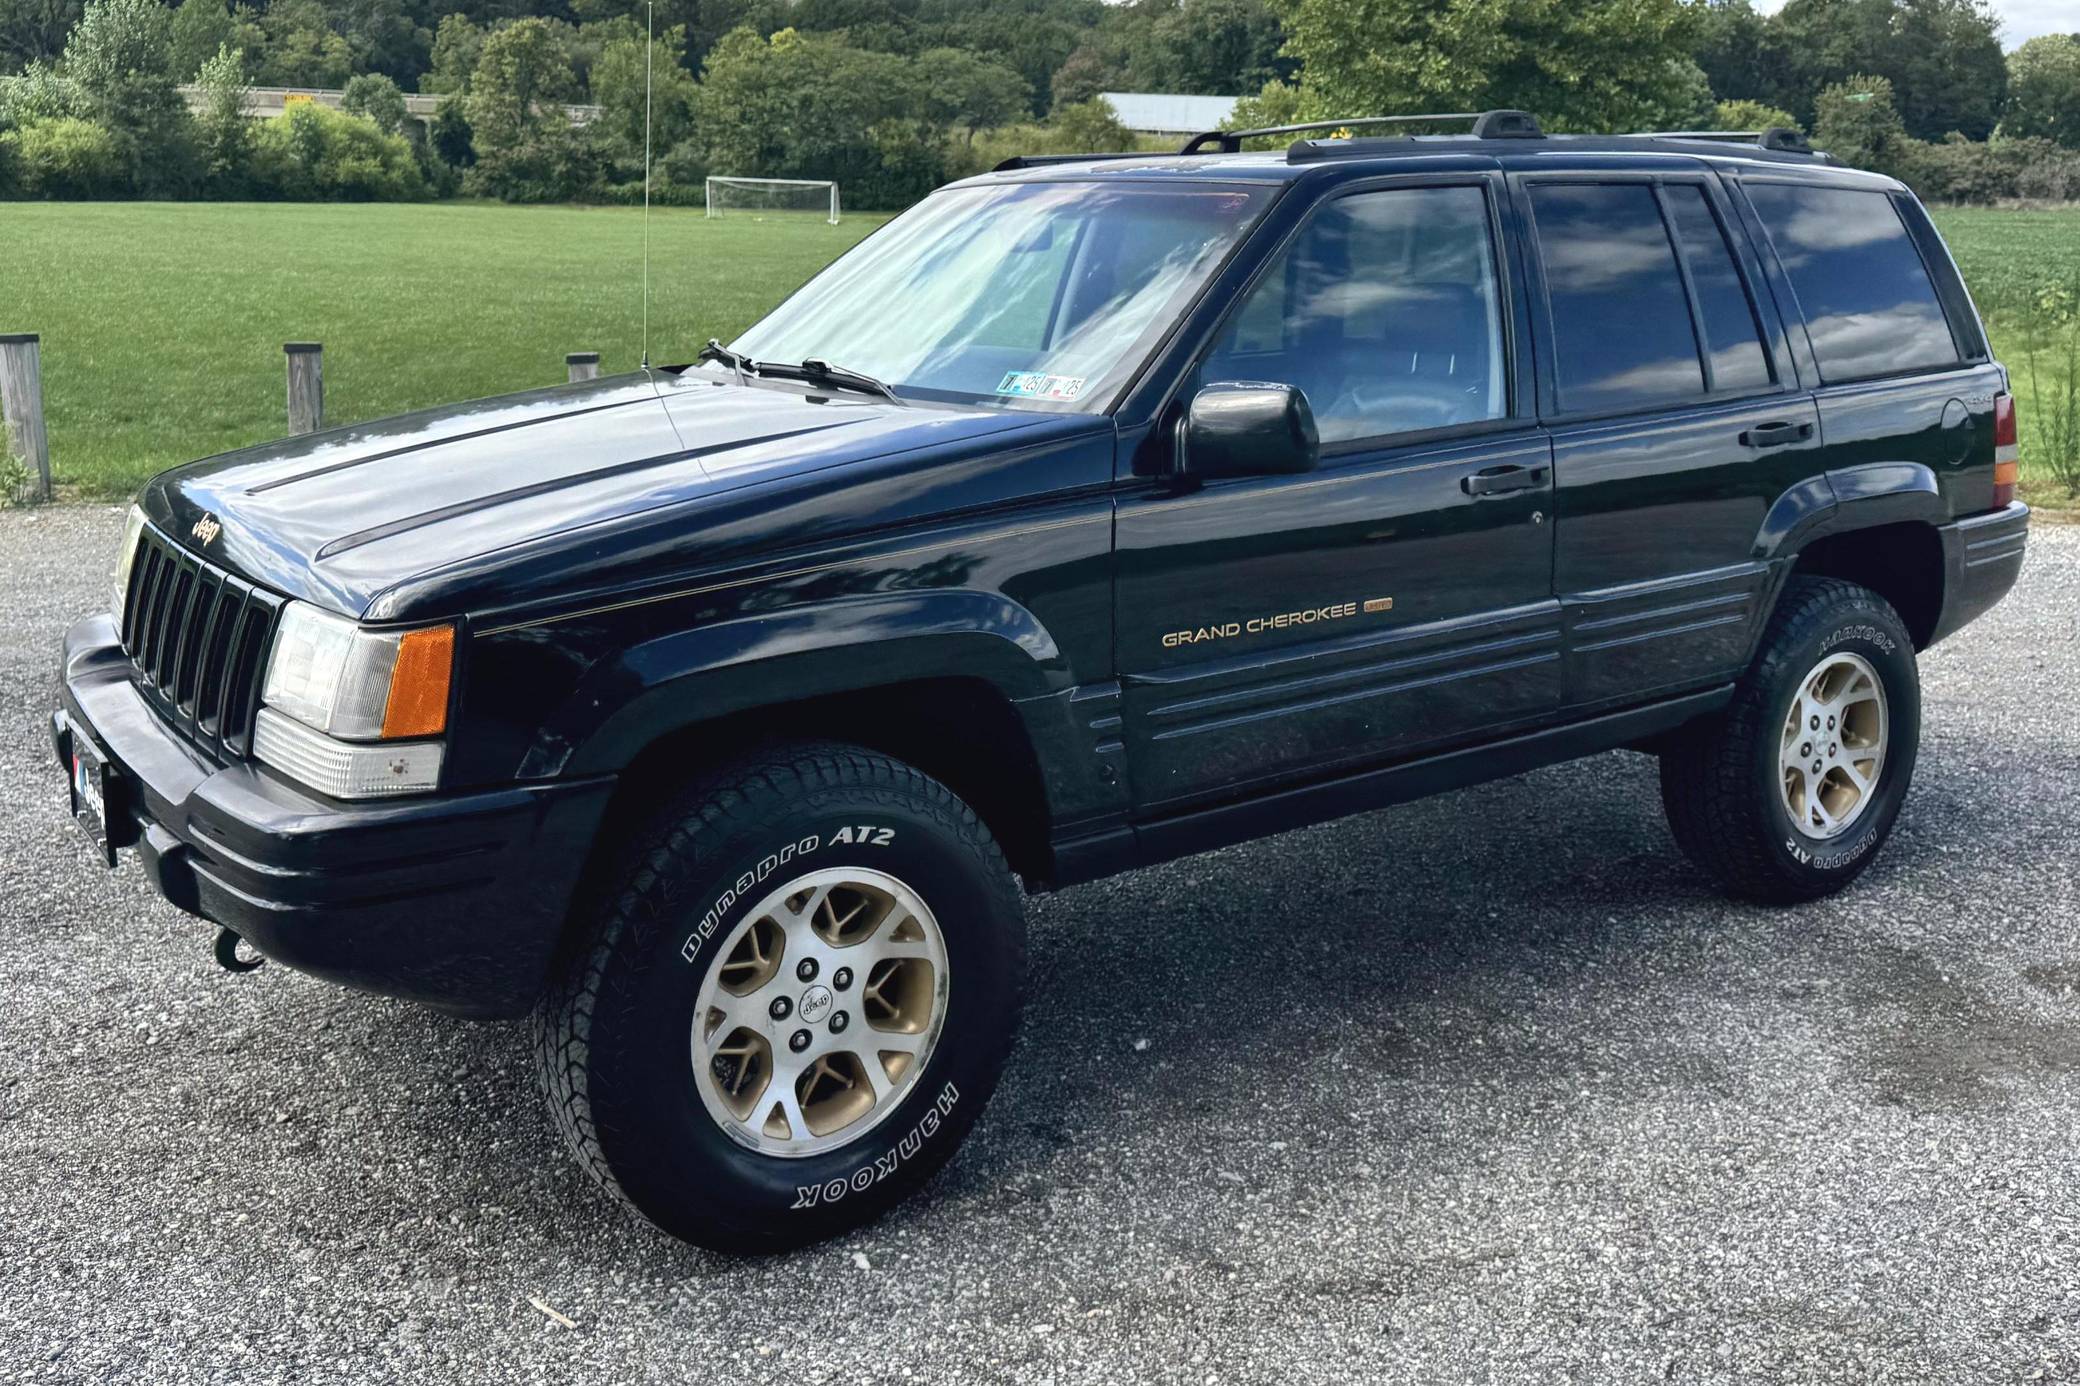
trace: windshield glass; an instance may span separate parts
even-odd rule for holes
[[[817,357],[922,397],[1070,410],[1102,410],[1268,200],[1267,192],[1202,185],[1047,182],[951,189],[927,198],[834,263],[731,345],[758,361],[794,364]]]

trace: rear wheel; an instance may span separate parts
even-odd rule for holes
[[[1684,852],[1735,894],[1768,901],[1799,901],[1832,893],[1860,876],[1890,835],[1913,774],[1918,747],[1920,697],[1913,642],[1891,606],[1870,590],[1838,579],[1796,578],[1788,585],[1759,650],[1727,710],[1672,734],[1661,746],[1661,788],[1672,831]]]
[[[952,792],[910,766],[852,747],[788,747],[737,766],[660,813],[625,868],[590,937],[536,1015],[539,1073],[557,1123],[582,1163],[606,1187],[670,1233],[722,1251],[772,1250],[816,1240],[870,1219],[915,1188],[948,1159],[992,1092],[1015,1028],[1023,981],[1023,915],[1009,871],[984,826]]]

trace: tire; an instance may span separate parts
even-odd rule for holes
[[[1870,590],[1840,579],[1795,577],[1788,583],[1754,658],[1727,708],[1672,735],[1659,760],[1662,796],[1674,838],[1688,857],[1735,895],[1766,902],[1791,903],[1819,898],[1844,888],[1867,869],[1892,832],[1915,769],[1920,727],[1920,693],[1913,641],[1892,606]],[[1845,701],[1839,707],[1815,697],[1802,705],[1798,738],[1787,740],[1793,701],[1812,690],[1824,694],[1839,689]],[[1882,757],[1859,760],[1851,737],[1863,746],[1882,745]],[[1869,787],[1857,790],[1854,776],[1873,773]],[[1813,766],[1824,766],[1824,778],[1806,778]],[[1846,769],[1828,760],[1839,748]],[[1873,722],[1881,728],[1876,743],[1869,736]]]
[[[870,1220],[923,1184],[952,1154],[991,1096],[1015,1034],[1024,989],[1025,919],[1011,873],[985,826],[956,795],[912,766],[855,747],[820,744],[779,747],[734,765],[686,792],[637,835],[595,916],[535,1014],[537,1072],[554,1120],[580,1162],[601,1185],[669,1234],[721,1252],[768,1252],[814,1242]],[[788,1066],[822,1059],[827,1070],[789,1079]],[[785,1048],[798,1030],[813,1042],[797,1056]],[[886,1095],[859,1065],[875,1061]],[[880,1053],[881,1044],[909,1046],[910,1054]],[[905,955],[874,961],[869,949]]]

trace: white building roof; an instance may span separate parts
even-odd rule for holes
[[[1099,97],[1110,106],[1116,118],[1131,131],[1150,134],[1191,134],[1216,129],[1232,113],[1238,98],[1231,96],[1219,96],[1102,92]]]

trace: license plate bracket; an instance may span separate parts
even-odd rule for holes
[[[114,868],[118,862],[111,818],[120,784],[105,756],[90,740],[75,729],[70,739],[69,795],[72,815],[107,867]]]

